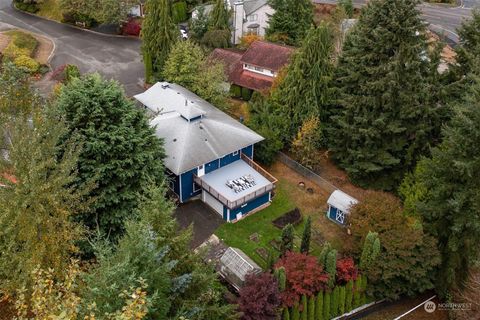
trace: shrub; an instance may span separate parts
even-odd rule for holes
[[[349,281],[352,280],[356,280],[356,279],[358,275],[358,271],[353,260],[353,258],[349,257],[345,258],[344,258],[337,260],[336,267],[336,280],[338,284],[345,284]]]
[[[331,292],[325,292],[324,296],[323,311],[323,318],[326,319],[331,319],[330,315],[331,297]]]
[[[228,48],[230,44],[230,40],[231,34],[229,30],[212,30],[206,32],[202,39],[202,43],[207,46],[213,48]]]
[[[13,60],[18,57],[21,56],[29,56],[29,50],[24,48],[20,48],[16,46],[13,42],[10,42],[10,43],[5,49],[3,53],[6,58]]]
[[[172,6],[172,13],[173,21],[176,23],[182,22],[187,20],[187,6],[185,1],[178,1],[180,2],[173,3]]]
[[[39,11],[38,5],[34,3],[30,3],[16,2],[15,5],[16,8],[22,11],[25,11],[31,13],[35,13]]]
[[[252,97],[253,91],[250,89],[243,87],[241,89],[241,96],[244,101],[248,101]]]
[[[135,19],[129,19],[122,27],[122,34],[126,35],[137,36],[137,38],[140,34],[141,30],[141,25],[139,21]]]
[[[351,280],[347,283],[346,288],[345,307],[345,311],[348,312],[352,310],[353,308],[353,304],[352,306],[353,300],[353,280]]]
[[[237,85],[233,84],[232,84],[230,88],[230,93],[232,97],[239,98],[241,97],[241,87]]]
[[[247,275],[245,285],[241,288],[239,300],[238,302],[240,311],[243,313],[243,319],[250,320],[274,319],[278,312],[278,308],[281,302],[280,298],[280,294],[277,281],[271,273],[262,273],[257,275]]]
[[[30,51],[30,53],[34,53],[33,52],[36,48],[38,44],[38,41],[31,34],[16,30],[8,32],[6,34],[12,37],[13,42],[17,47],[26,49]]]
[[[79,78],[80,77],[80,73],[79,68],[75,65],[68,64],[65,69],[64,71],[65,73],[65,81],[68,82],[69,82],[75,78]]]
[[[241,37],[240,41],[239,48],[245,49],[249,48],[252,43],[256,41],[264,39],[260,36],[252,33],[249,33]]]
[[[282,301],[285,306],[294,306],[303,294],[309,297],[315,294],[325,287],[329,277],[324,273],[322,267],[317,262],[315,257],[293,252],[287,252],[285,256],[276,263],[275,267],[277,268],[284,267],[285,269],[287,284],[286,290],[282,294]]]
[[[38,62],[34,60],[34,59],[24,55],[21,55],[14,59],[14,64],[18,67],[27,69],[30,73],[34,73],[37,72],[40,66]]]

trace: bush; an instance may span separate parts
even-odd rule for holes
[[[273,319],[278,313],[278,308],[281,302],[278,283],[271,273],[262,273],[257,275],[253,274],[246,275],[245,285],[240,290],[239,294],[240,296],[238,302],[240,311],[243,313],[243,319],[248,319],[252,320],[259,319]]]
[[[140,34],[141,30],[141,25],[139,21],[135,19],[129,19],[127,23],[125,23],[122,27],[122,34],[126,35],[137,36],[137,38]]]
[[[241,87],[237,85],[233,84],[232,84],[230,88],[230,93],[232,97],[236,98],[240,98],[241,96]]]
[[[239,48],[244,49],[248,49],[253,42],[264,39],[260,36],[252,33],[249,33],[241,37],[240,41]]]
[[[64,13],[62,22],[71,24],[75,24],[74,25],[78,22],[84,23],[85,24],[85,28],[90,28],[95,25],[97,23],[95,19],[87,15],[81,13],[71,12],[69,13]]]
[[[65,69],[64,71],[65,73],[65,81],[68,82],[69,82],[75,78],[79,78],[80,77],[80,73],[79,68],[75,65],[68,64]]]
[[[249,101],[252,96],[253,92],[251,89],[246,88],[242,87],[241,90],[241,96],[244,101]]]
[[[4,51],[4,55],[9,58],[13,60],[18,57],[23,55],[26,56],[31,57],[35,50],[39,42],[30,34],[21,31],[13,30],[15,31],[10,31],[5,34],[12,38],[7,47]]]
[[[344,258],[337,260],[336,265],[336,280],[338,284],[345,284],[351,280],[355,281],[358,275],[358,271],[352,258],[350,257],[346,257],[348,258]]]
[[[21,56],[16,57],[13,62],[18,67],[27,69],[30,73],[34,73],[37,72],[40,66],[38,62],[34,60],[34,59],[24,55],[19,55]]]
[[[173,3],[172,6],[172,14],[174,22],[177,23],[182,22],[187,20],[187,6],[185,1],[178,1],[180,2]]]
[[[283,229],[286,225],[290,224],[295,225],[299,224],[302,220],[302,216],[300,211],[298,207],[286,213],[271,222],[278,228]]]
[[[230,44],[230,40],[231,34],[229,30],[212,30],[206,32],[202,39],[202,43],[207,46],[213,48],[228,48]]]
[[[13,40],[5,49],[3,53],[6,58],[13,60],[18,57],[21,56],[29,56],[29,51],[28,49],[20,48],[13,44]]]
[[[35,13],[39,11],[37,4],[33,3],[29,3],[17,2],[16,1],[15,6],[18,10],[25,11],[31,13]]]

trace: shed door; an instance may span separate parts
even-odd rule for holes
[[[220,202],[207,192],[205,191],[203,191],[203,201],[207,204],[218,213],[223,217],[223,204]]]

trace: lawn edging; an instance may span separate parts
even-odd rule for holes
[[[120,38],[136,40],[140,40],[140,38],[135,36],[125,35],[117,35],[105,33],[100,32],[85,28],[78,27],[78,26],[66,23],[64,23],[35,14],[22,10],[18,9],[14,3],[12,1],[11,7],[15,10],[21,13],[29,15],[43,20],[53,22],[61,25],[70,27],[79,30],[83,31],[102,36],[114,38]]]

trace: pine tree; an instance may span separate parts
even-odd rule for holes
[[[279,285],[279,289],[281,292],[285,291],[286,287],[286,279],[285,268],[283,267],[279,267],[281,268],[275,269],[275,274]]]
[[[362,305],[366,304],[367,300],[367,277],[365,276],[361,276],[361,289],[362,289],[360,301],[361,301],[361,305]]]
[[[342,315],[346,312],[345,308],[346,304],[346,290],[345,286],[341,286],[339,289],[339,310],[338,314],[341,315]]]
[[[346,312],[348,312],[352,310],[353,308],[353,280],[351,280],[347,283],[346,288],[345,309]]]
[[[339,303],[339,288],[340,287],[336,286],[335,287],[332,294],[331,303],[331,309],[330,311],[331,317],[335,317],[338,315]]]
[[[308,254],[309,252],[310,247],[311,231],[311,218],[312,217],[308,216],[306,221],[304,227],[303,231],[301,244],[300,251],[302,253]]]
[[[284,309],[283,307],[283,320],[290,320],[290,313],[289,308],[285,307]]]
[[[281,239],[280,250],[280,254],[282,257],[289,251],[293,251],[294,230],[294,229],[293,225],[289,224],[282,229]]]
[[[361,299],[362,281],[362,277],[361,275],[355,280],[354,284],[353,303],[353,307],[354,309],[359,307],[360,305],[361,307]]]
[[[412,169],[421,155],[428,154],[430,142],[436,141],[435,134],[440,126],[437,115],[438,105],[428,96],[433,65],[426,55],[428,51],[425,33],[425,26],[416,7],[419,1],[415,0],[370,1],[362,11],[359,21],[347,37],[339,60],[336,79],[339,90],[339,106],[332,117],[333,124],[328,140],[335,159],[347,172],[352,180],[361,186],[387,190],[392,190],[397,187],[406,172]]]
[[[146,72],[146,82],[150,83],[157,79],[161,79],[161,73],[173,45],[179,39],[179,32],[177,27],[173,22],[171,12],[171,2],[168,0],[147,0],[146,5],[146,10],[148,13],[143,21],[141,34],[142,40],[142,51]]]
[[[332,319],[331,318],[330,308],[331,306],[331,293],[330,291],[326,291],[324,295],[323,310],[323,318],[326,320]]]
[[[313,5],[311,1],[307,0],[270,0],[270,5],[275,11],[269,20],[269,25],[267,29],[267,36],[272,40],[282,41],[290,45],[299,45],[302,40],[313,23]]]
[[[301,319],[302,320],[308,320],[308,300],[306,296],[307,295],[303,295],[301,299],[302,308]]]
[[[315,317],[315,307],[316,307],[315,303],[316,301],[315,296],[310,296],[308,302],[308,315],[307,319],[310,320],[316,320]]]
[[[315,312],[315,320],[323,320],[324,318],[324,310],[323,312],[324,306],[323,304],[324,300],[324,295],[323,291],[320,291],[317,295],[316,299]]]
[[[456,63],[453,67],[454,71],[458,73],[458,77],[466,76],[467,75],[478,66],[478,58],[480,55],[480,9],[476,9],[472,10],[472,18],[462,22],[462,26],[459,28],[458,32],[460,40],[460,45],[455,48],[457,55]]]
[[[294,305],[292,309],[292,320],[300,320],[300,314],[299,310],[298,303]]]
[[[336,267],[337,255],[337,250],[333,249],[327,254],[326,260],[325,269],[329,276],[328,283],[329,287],[332,288],[335,284]]]
[[[95,178],[97,185],[90,195],[96,199],[90,211],[77,216],[90,230],[96,230],[114,239],[122,233],[124,220],[133,217],[143,197],[152,183],[159,185],[164,182],[163,151],[162,141],[154,135],[154,129],[150,127],[144,112],[136,107],[133,102],[125,97],[123,90],[117,82],[104,80],[96,73],[80,79],[75,79],[63,87],[56,101],[58,112],[65,118],[67,129],[66,138],[78,136],[83,145],[78,162],[78,177],[75,185],[82,186]]]
[[[465,98],[454,105],[454,115],[449,125],[445,127],[442,133],[443,141],[438,147],[433,149],[431,158],[422,160],[417,167],[415,180],[423,189],[429,191],[418,202],[418,211],[421,215],[424,228],[429,233],[437,238],[442,260],[437,278],[437,291],[444,296],[449,289],[461,286],[473,263],[478,258],[480,243],[480,208],[478,207],[480,190],[480,150],[474,147],[480,142],[480,77],[476,75],[472,77],[474,82]]]
[[[209,30],[229,30],[230,26],[230,13],[224,0],[216,0],[210,13],[209,22]]]
[[[282,129],[283,138],[286,143],[290,143],[302,124],[309,119],[318,117],[320,123],[327,122],[329,117],[329,108],[333,104],[334,98],[332,79],[334,68],[332,58],[334,50],[333,33],[326,24],[322,23],[319,27],[310,29],[300,49],[293,55],[292,60],[287,69],[285,77],[276,90],[272,93],[280,111],[281,115],[289,120]],[[319,132],[317,140],[322,138],[321,128],[317,128]]]
[[[332,247],[330,243],[329,242],[325,242],[322,247],[322,249],[319,255],[318,260],[319,263],[325,270],[326,266],[326,262],[328,253],[332,250]]]
[[[380,241],[378,237],[378,233],[373,232],[369,232],[366,237],[365,240],[360,259],[360,263],[359,266],[361,270],[366,270],[377,257],[380,252]]]

